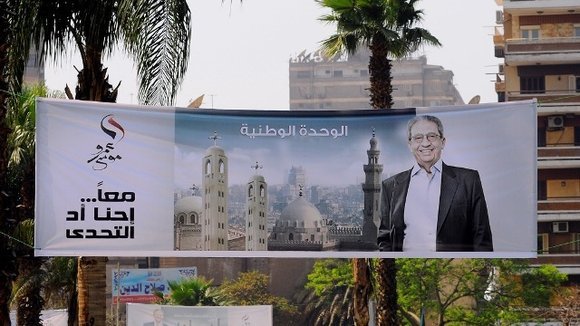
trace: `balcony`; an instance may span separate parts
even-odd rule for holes
[[[580,221],[580,199],[550,199],[548,200],[542,200],[538,201],[538,222],[568,221]]]
[[[562,12],[570,10],[574,10],[578,9],[578,4],[577,0],[504,0],[503,2],[504,10],[514,13],[523,14],[538,14],[538,10],[542,13],[557,12]]]
[[[546,90],[544,91],[507,91],[506,96],[506,101],[517,101],[524,100],[537,99],[539,108],[546,104],[552,104],[556,103],[564,105],[569,104],[577,104],[580,100],[580,93],[573,90]]]
[[[576,37],[559,37],[557,38],[523,39],[509,39],[505,41],[505,60],[506,64],[514,66],[521,65],[550,64],[567,64],[580,62],[580,38]]]

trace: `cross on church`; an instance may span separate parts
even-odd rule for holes
[[[197,195],[197,192],[199,188],[196,184],[192,184],[192,186],[188,189],[192,190],[192,195]]]
[[[257,172],[258,169],[262,169],[263,167],[263,166],[258,164],[258,161],[256,161],[255,165],[252,165],[251,168],[255,170],[256,174]]]
[[[218,137],[217,131],[214,131],[214,135],[207,138],[214,141],[214,146],[217,146],[217,140],[222,138],[219,135]]]

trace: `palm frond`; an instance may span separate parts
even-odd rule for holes
[[[119,7],[119,20],[128,52],[134,57],[136,62],[138,79],[140,83],[139,94],[140,101],[145,104],[168,105],[173,104],[178,88],[182,81],[188,64],[191,31],[190,27],[191,15],[186,0],[125,0]]]

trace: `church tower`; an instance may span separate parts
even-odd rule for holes
[[[263,176],[258,175],[257,170],[261,168],[257,161],[256,163],[252,168],[256,170],[255,174],[249,181],[246,188],[246,192],[247,196],[246,201],[246,251],[267,251],[267,210],[268,206],[267,189],[267,184]]]
[[[375,132],[373,128],[372,138],[370,140],[370,148],[367,152],[368,159],[368,163],[363,166],[363,169],[365,173],[365,182],[362,186],[364,195],[363,224],[363,230],[362,241],[371,244],[375,247],[377,242],[378,226],[380,219],[380,206],[381,179],[383,168],[382,164],[379,164],[379,160],[380,150],[378,150],[378,141],[375,136]]]
[[[203,212],[202,235],[203,246],[204,250],[228,250],[228,228],[227,205],[228,183],[228,162],[224,150],[217,145],[217,140],[221,139],[215,131],[213,136],[209,137],[215,143],[211,147],[207,149],[206,154],[203,158],[202,164],[203,176],[202,180],[203,198]]]

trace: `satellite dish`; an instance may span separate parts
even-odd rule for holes
[[[200,107],[202,104],[204,96],[204,94],[203,94],[197,98],[190,103],[187,107],[190,108],[200,108]]]
[[[469,104],[479,104],[480,102],[481,97],[478,95],[474,96],[468,103]]]

